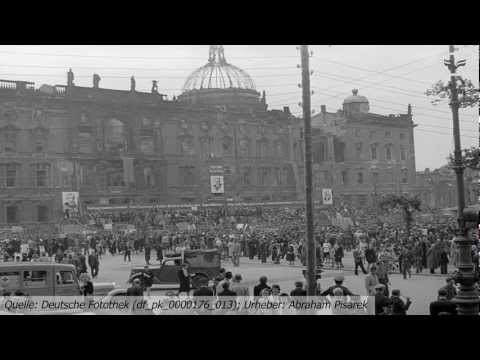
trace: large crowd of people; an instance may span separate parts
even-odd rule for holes
[[[169,253],[180,252],[184,249],[219,249],[224,260],[231,260],[234,266],[239,266],[241,256],[262,263],[284,264],[292,266],[306,264],[305,237],[305,217],[304,208],[300,206],[245,206],[229,208],[226,214],[224,208],[134,209],[116,211],[90,210],[85,212],[81,220],[88,230],[81,234],[64,234],[60,236],[53,231],[27,229],[22,233],[4,235],[0,247],[0,261],[52,261],[74,264],[79,276],[88,272],[87,264],[92,278],[97,277],[102,256],[121,256],[126,263],[131,262],[132,253],[144,253],[146,264],[161,260]],[[374,271],[375,278],[366,291],[374,297],[381,286],[384,296],[390,296],[388,285],[388,275],[397,271],[406,279],[411,277],[413,273],[448,273],[449,264],[455,266],[458,260],[458,252],[454,243],[455,219],[445,219],[435,222],[418,217],[412,227],[407,231],[403,223],[398,221],[399,215],[394,213],[390,219],[380,217],[370,208],[359,208],[343,204],[317,209],[315,215],[315,237],[317,265],[324,268],[341,269],[351,268],[356,275],[360,269],[365,275]],[[477,273],[479,270],[478,238],[472,249],[472,257]],[[345,263],[345,258],[351,251],[352,257],[351,263]],[[338,223],[332,220],[339,218],[349,220]],[[152,249],[157,259],[151,260]],[[126,228],[118,225],[131,225]]]

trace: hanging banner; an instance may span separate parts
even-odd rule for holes
[[[211,189],[211,193],[214,194],[224,194],[224,179],[223,175],[211,175],[210,177]]]
[[[78,214],[79,210],[79,192],[62,192],[62,196],[63,212],[68,214],[70,216],[77,214]]]
[[[323,204],[326,205],[333,205],[333,202],[332,189],[322,189],[322,194]]]

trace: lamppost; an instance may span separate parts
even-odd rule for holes
[[[449,60],[444,60],[444,64],[448,67],[451,73],[450,81],[449,85],[451,94],[450,101],[450,106],[452,111],[454,140],[454,168],[456,175],[457,187],[458,232],[454,241],[458,248],[459,254],[459,260],[457,266],[459,271],[456,276],[456,280],[460,285],[459,291],[457,295],[453,300],[458,306],[458,311],[459,315],[478,315],[480,300],[474,289],[474,284],[478,280],[474,271],[474,267],[471,252],[473,242],[468,238],[464,215],[465,201],[464,178],[463,176],[464,168],[462,157],[460,138],[459,112],[460,104],[456,82],[458,77],[456,74],[456,68],[466,65],[464,59],[456,62],[454,55],[455,47],[450,44],[449,49],[450,55]]]

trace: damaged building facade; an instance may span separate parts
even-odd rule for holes
[[[6,224],[58,222],[62,217],[62,192],[79,192],[80,202],[84,207],[206,203],[215,199],[210,190],[210,170],[212,166],[223,166],[226,197],[235,201],[290,201],[300,199],[303,189],[303,144],[301,128],[302,121],[292,116],[288,108],[281,110],[268,110],[265,92],[259,94],[249,74],[227,62],[221,46],[212,46],[207,64],[194,71],[185,82],[183,93],[177,98],[167,100],[164,95],[158,93],[158,84],[154,82],[150,93],[136,91],[133,76],[129,91],[100,88],[100,76],[94,74],[93,87],[75,87],[73,71],[69,71],[67,85],[43,86],[38,90],[31,82],[0,80],[0,223]]]
[[[346,98],[343,103],[343,109],[336,112],[327,112],[326,107],[322,106],[320,113],[312,117],[313,138],[312,143],[313,152],[314,186],[316,199],[321,199],[321,188],[332,188],[334,199],[359,206],[374,205],[383,194],[390,193],[402,194],[416,192],[416,181],[414,135],[415,124],[413,122],[410,104],[406,114],[394,115],[382,115],[370,113],[370,106],[367,98],[358,94],[358,90],[354,89],[352,95]]]

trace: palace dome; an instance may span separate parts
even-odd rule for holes
[[[370,108],[369,107],[369,103],[368,99],[364,96],[358,95],[358,89],[353,89],[352,94],[345,99],[343,103],[343,109],[346,115],[350,115],[361,114],[365,114],[369,113]]]
[[[208,63],[194,71],[187,79],[183,87],[183,91],[185,92],[193,90],[214,89],[234,89],[255,90],[255,85],[251,77],[243,70],[235,66],[228,63],[225,58],[223,46],[212,45],[214,46],[210,46]]]
[[[369,103],[368,99],[364,96],[358,95],[358,89],[353,89],[352,91],[352,95],[348,96],[344,101],[343,104],[360,103]]]

